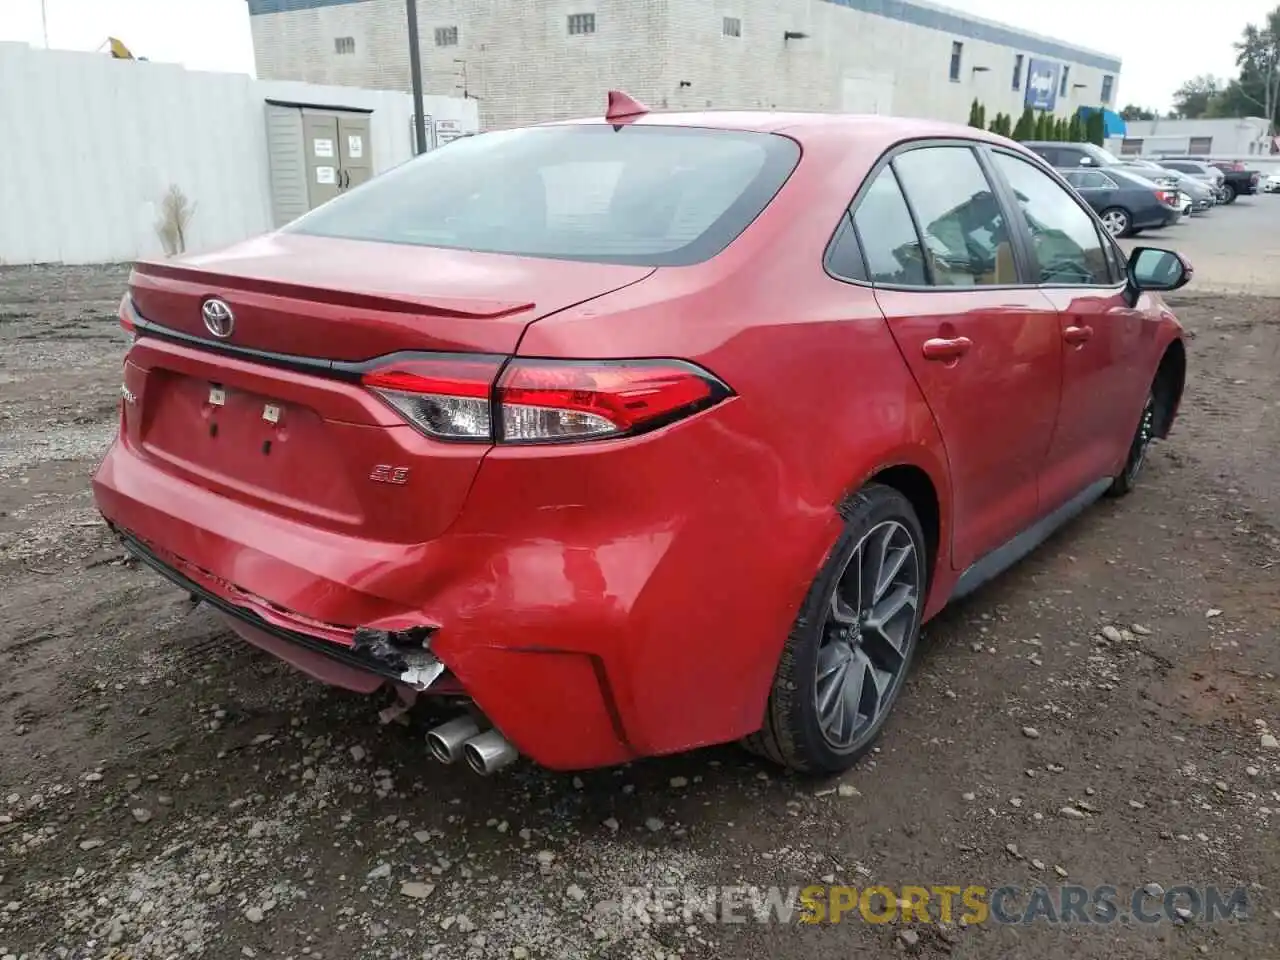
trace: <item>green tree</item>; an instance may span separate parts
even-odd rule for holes
[[[1156,113],[1148,109],[1131,104],[1124,106],[1121,112],[1121,116],[1127,121],[1148,121],[1157,119]]]
[[[1079,114],[1077,113],[1072,115],[1068,125],[1067,140],[1070,142],[1080,142],[1084,140],[1084,128]]]
[[[976,126],[980,129],[985,129],[986,121],[986,113],[985,106],[979,103],[977,118],[978,122]]]
[[[1030,107],[1026,107],[1013,129],[1012,138],[1019,141],[1031,140],[1035,138],[1035,116],[1033,111]]]
[[[1193,119],[1209,116],[1212,102],[1221,94],[1224,84],[1212,75],[1201,75],[1186,82],[1173,94],[1174,114],[1179,119]]]
[[[1045,112],[1041,112],[1036,116],[1034,129],[1036,140],[1044,141],[1049,139],[1048,116]]]
[[[971,104],[968,121],[967,122],[970,127],[980,127],[980,103],[975,97]]]
[[[1105,139],[1105,124],[1102,111],[1098,109],[1091,112],[1087,117],[1085,135],[1085,140],[1099,146],[1103,146]]]

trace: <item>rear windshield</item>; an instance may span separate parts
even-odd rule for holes
[[[796,165],[801,151],[794,141],[775,134],[676,127],[569,125],[501,131],[460,139],[406,163],[298,219],[284,230],[307,235],[419,245],[526,256],[654,266],[687,265],[712,257],[734,240],[769,203]]]

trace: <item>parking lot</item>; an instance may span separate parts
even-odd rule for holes
[[[1097,504],[1018,567],[931,623],[905,696],[875,753],[836,782],[785,777],[732,746],[572,776],[521,765],[491,780],[430,761],[422,737],[433,716],[381,724],[377,702],[316,686],[235,639],[208,613],[150,572],[128,564],[96,516],[87,482],[115,427],[123,338],[114,318],[125,268],[0,268],[0,957],[646,958],[943,956],[991,958],[1263,956],[1280,941],[1280,644],[1280,196],[1261,196],[1126,243],[1175,247],[1190,255],[1197,279],[1169,300],[1193,335],[1182,418],[1131,498]],[[697,913],[671,921],[630,909],[629,887],[868,885],[1032,886],[1070,883],[1131,889],[1150,884],[1247,889],[1249,921],[876,925],[853,915],[837,926],[747,922],[712,922]]]

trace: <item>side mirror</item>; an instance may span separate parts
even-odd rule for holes
[[[1093,165],[1093,161],[1091,157],[1086,155],[1081,157],[1079,161],[1079,165],[1087,167]]]
[[[1181,288],[1192,279],[1193,270],[1189,262],[1177,253],[1156,248],[1138,247],[1132,251],[1127,264],[1127,274],[1130,287],[1135,291],[1172,291]]]

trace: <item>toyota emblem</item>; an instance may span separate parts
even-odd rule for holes
[[[223,339],[229,337],[234,328],[235,318],[230,306],[224,301],[218,298],[211,298],[203,302],[202,309],[202,315],[205,327],[213,336]]]

